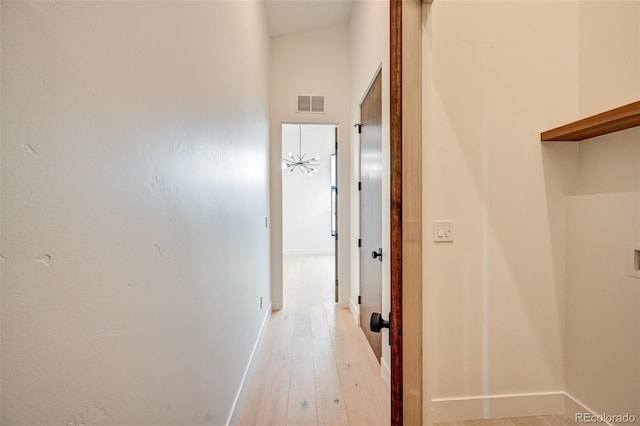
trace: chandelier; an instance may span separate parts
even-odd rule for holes
[[[318,171],[316,167],[320,166],[317,162],[320,158],[318,155],[307,159],[307,154],[301,154],[301,124],[299,127],[299,152],[296,156],[291,152],[287,153],[289,158],[283,158],[282,168],[288,170],[288,174],[292,174],[297,168],[302,173],[310,176]]]

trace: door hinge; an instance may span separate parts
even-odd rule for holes
[[[361,191],[362,189],[362,183],[360,180],[358,183],[358,190]]]
[[[361,302],[361,297],[359,294],[358,299],[358,303],[360,306]]]
[[[338,233],[336,233],[335,235],[335,239],[337,242],[338,238]]]
[[[338,147],[338,143],[336,140],[335,144],[335,148],[337,151]]]
[[[339,281],[337,278],[335,281],[335,287],[339,287]]]
[[[360,237],[358,240],[358,246],[359,248],[362,247],[362,240]]]

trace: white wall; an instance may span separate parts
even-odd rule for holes
[[[270,300],[268,230],[264,227],[268,209],[268,39],[262,3],[255,2],[2,2],[2,424],[21,424],[218,425],[226,423],[268,308],[259,309],[259,297]],[[242,24],[242,37],[235,37]]]
[[[316,162],[318,171],[311,176],[304,174],[298,169],[289,175],[288,170],[282,170],[283,241],[284,254],[333,254],[335,250],[335,241],[331,234],[331,156],[335,150],[335,125],[308,125],[282,124],[282,158],[288,158],[289,151],[297,157],[300,147],[299,141],[302,137],[302,153],[307,154],[306,158],[317,156],[321,157]]]
[[[424,151],[424,343],[426,400],[424,416],[431,422],[462,419],[562,413],[564,401],[564,251],[563,246],[564,224],[563,197],[559,195],[574,171],[577,148],[573,146],[546,153],[540,142],[540,132],[564,123],[577,116],[578,8],[577,2],[501,1],[437,1],[424,9],[423,53]],[[442,219],[455,220],[454,243],[432,243],[432,221]],[[553,164],[542,164],[547,155]]]
[[[578,178],[575,190],[567,194],[567,234],[566,351],[566,392],[584,406],[573,408],[584,412],[586,407],[600,414],[633,414],[640,419],[640,280],[626,275],[627,243],[640,243],[640,129],[636,128],[580,142],[579,147]],[[579,13],[579,116],[584,117],[640,99],[640,1],[581,1]]]
[[[429,223],[435,219],[456,220],[456,242],[447,245],[425,244],[425,383],[429,384],[425,412],[430,422],[468,418],[559,413],[573,414],[591,409],[596,413],[640,415],[640,287],[637,279],[626,276],[627,244],[640,240],[640,131],[633,129],[573,144],[539,144],[539,132],[637,100],[640,94],[640,4],[636,1],[584,1],[576,2],[436,2],[425,10],[424,50],[425,54],[425,242],[431,239]]]
[[[350,111],[353,124],[360,121],[360,105],[379,68],[382,74],[382,134],[383,176],[388,176],[382,182],[382,244],[383,252],[390,252],[390,183],[389,179],[390,167],[390,146],[389,49],[389,3],[381,1],[354,1],[350,23],[351,95]],[[359,250],[356,243],[359,233],[354,231],[351,246],[351,294],[350,305],[357,322],[359,315],[359,306],[356,299],[360,293],[359,266]],[[390,257],[383,257],[382,274],[382,312],[390,312]],[[356,130],[352,128],[352,161],[353,175],[352,188],[356,189],[359,179],[359,136]],[[383,344],[381,368],[383,375],[389,386],[390,347]],[[353,196],[351,203],[351,225],[353,230],[359,230],[359,196]],[[387,330],[383,330],[382,342],[388,342]]]
[[[350,167],[350,146],[351,126],[349,112],[349,34],[346,24],[334,27],[272,38],[271,43],[270,117],[271,127],[271,205],[272,227],[271,231],[272,271],[272,288],[273,306],[279,309],[282,305],[282,216],[281,123],[304,123],[337,124],[339,133],[338,166],[339,206],[349,206],[351,193],[349,185]],[[340,283],[339,298],[341,307],[347,307],[349,298],[350,232],[349,209],[339,207],[338,230],[339,237],[338,276]],[[325,114],[296,114],[297,96],[301,95],[325,95]]]

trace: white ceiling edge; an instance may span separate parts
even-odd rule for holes
[[[268,23],[270,35],[274,37],[321,29],[348,23],[350,18],[354,0],[263,0],[265,7]]]

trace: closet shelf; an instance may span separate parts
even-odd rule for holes
[[[633,127],[640,126],[640,100],[632,103],[561,126],[541,133],[541,142],[559,142],[578,141],[615,132]]]

